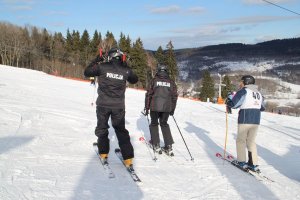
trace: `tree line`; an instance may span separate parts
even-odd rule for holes
[[[145,50],[141,39],[139,38],[133,42],[129,35],[122,34],[121,32],[118,41],[115,37],[112,32],[107,31],[103,37],[100,31],[95,30],[92,37],[86,29],[82,34],[78,31],[68,29],[65,38],[61,32],[50,33],[46,28],[41,29],[34,26],[27,25],[23,27],[4,22],[0,22],[0,64],[25,68],[42,71],[51,74],[68,77],[79,78],[83,78],[83,71],[90,61],[99,54],[99,49],[103,49],[104,55],[111,47],[117,47],[126,53],[127,58],[127,63],[139,77],[139,82],[134,87],[146,88],[151,78],[155,75],[156,67],[159,63],[167,66],[169,70],[171,78],[177,81],[178,72],[177,65],[174,53],[174,48],[171,41],[166,45],[165,51],[160,45],[155,52]]]
[[[170,40],[164,49],[160,45],[156,51],[145,50],[141,39],[139,38],[133,42],[129,35],[122,34],[121,32],[118,41],[115,37],[112,32],[107,31],[103,37],[100,31],[95,30],[92,37],[86,29],[82,34],[78,31],[68,29],[65,38],[61,32],[50,33],[47,29],[40,29],[34,26],[29,26],[21,27],[8,23],[0,22],[0,64],[25,68],[42,71],[46,73],[67,77],[80,78],[84,78],[83,73],[85,68],[99,53],[99,49],[102,49],[104,54],[112,47],[118,47],[127,54],[127,63],[139,77],[139,82],[133,87],[142,88],[146,88],[150,82],[150,79],[156,74],[156,66],[159,64],[166,65],[169,71],[170,77],[180,85],[178,78],[178,70],[174,50],[174,46]],[[208,98],[213,99],[216,93],[214,80],[210,76],[209,71],[203,71],[204,74],[201,85],[198,89],[199,94],[198,98],[204,102]],[[222,89],[222,97],[226,99],[227,92],[233,90],[229,78],[225,76],[224,81],[227,86]]]

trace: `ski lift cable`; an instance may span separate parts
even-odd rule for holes
[[[298,13],[289,9],[283,7],[271,2],[266,0],[261,0],[263,1],[270,4],[285,10],[293,13],[300,16],[300,13]]]

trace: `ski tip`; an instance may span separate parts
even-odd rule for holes
[[[117,153],[121,151],[119,148],[116,148],[115,151]]]
[[[223,156],[219,153],[216,153],[216,157],[221,157]]]
[[[99,143],[95,142],[94,141],[93,146],[97,146],[98,144]]]
[[[110,180],[111,179],[115,178],[115,177],[114,173],[113,175],[109,175]]]

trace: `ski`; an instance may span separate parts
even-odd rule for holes
[[[156,154],[160,155],[157,157],[166,157],[164,158],[170,161],[176,162],[178,164],[183,164],[186,162],[182,163],[179,160],[175,159],[174,154],[173,152],[173,155],[169,155],[168,153],[163,150],[163,148],[159,148],[161,149],[155,151],[154,156],[155,161],[159,159],[157,158]],[[146,145],[148,149],[152,149],[153,150],[152,144],[143,137],[140,137],[139,140],[140,141],[146,144]],[[153,154],[153,151],[152,152]]]
[[[164,148],[160,148],[160,149],[155,151],[155,153],[156,153],[160,155],[164,155],[171,158],[174,157],[174,153],[172,152],[170,155],[166,150],[165,152]],[[144,137],[140,137],[139,140],[140,141],[145,143],[148,147],[148,148],[153,149],[153,147],[151,143],[147,141]]]
[[[96,153],[98,158],[99,158],[100,162],[103,167],[105,172],[108,176],[108,178],[115,178],[115,175],[110,167],[108,162],[107,159],[102,159],[99,154],[98,151],[97,143],[95,143],[97,142],[93,143],[93,145],[95,152]]]
[[[174,157],[174,153],[172,152],[170,153],[163,148],[161,148],[161,150],[166,156],[170,157]]]
[[[148,142],[146,141],[144,137],[140,137],[139,140],[139,141],[143,142],[146,146],[151,157],[153,161],[157,161],[157,157],[156,157],[155,153],[161,154],[163,152],[159,151],[161,152],[153,152],[152,150],[152,154],[151,152],[151,148],[153,150],[153,149],[152,145]]]
[[[232,155],[228,155],[224,158],[225,157],[220,154],[221,153],[216,153],[216,157],[221,158],[223,160],[228,162],[237,168],[246,173],[256,178],[257,180],[262,181],[275,182],[275,181],[266,176],[261,173],[261,171],[255,172],[251,170],[248,168],[243,168],[236,164],[236,160]]]
[[[134,168],[132,166],[128,167],[126,167],[123,161],[123,156],[122,158],[121,150],[118,148],[116,148],[115,151],[115,153],[122,163],[123,164],[127,171],[130,175],[134,182],[141,182],[140,178],[139,178],[135,172]]]

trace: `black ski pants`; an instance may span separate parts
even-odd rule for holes
[[[115,109],[97,106],[96,112],[97,114],[97,126],[95,130],[95,134],[98,138],[98,149],[100,154],[108,154],[110,149],[109,139],[108,136],[109,132],[108,130],[110,126],[108,125],[108,121],[111,116],[111,122],[116,134],[121,152],[124,160],[129,159],[134,157],[134,152],[133,147],[130,141],[129,131],[125,128],[125,109]]]
[[[171,145],[174,143],[170,129],[170,128],[167,122],[169,117],[169,112],[162,112],[150,111],[151,122],[150,127],[151,139],[151,143],[154,145],[159,145],[160,143],[159,132],[158,125],[160,124],[161,129],[164,140],[164,142],[165,146],[170,145]],[[159,120],[159,124],[158,122]]]

